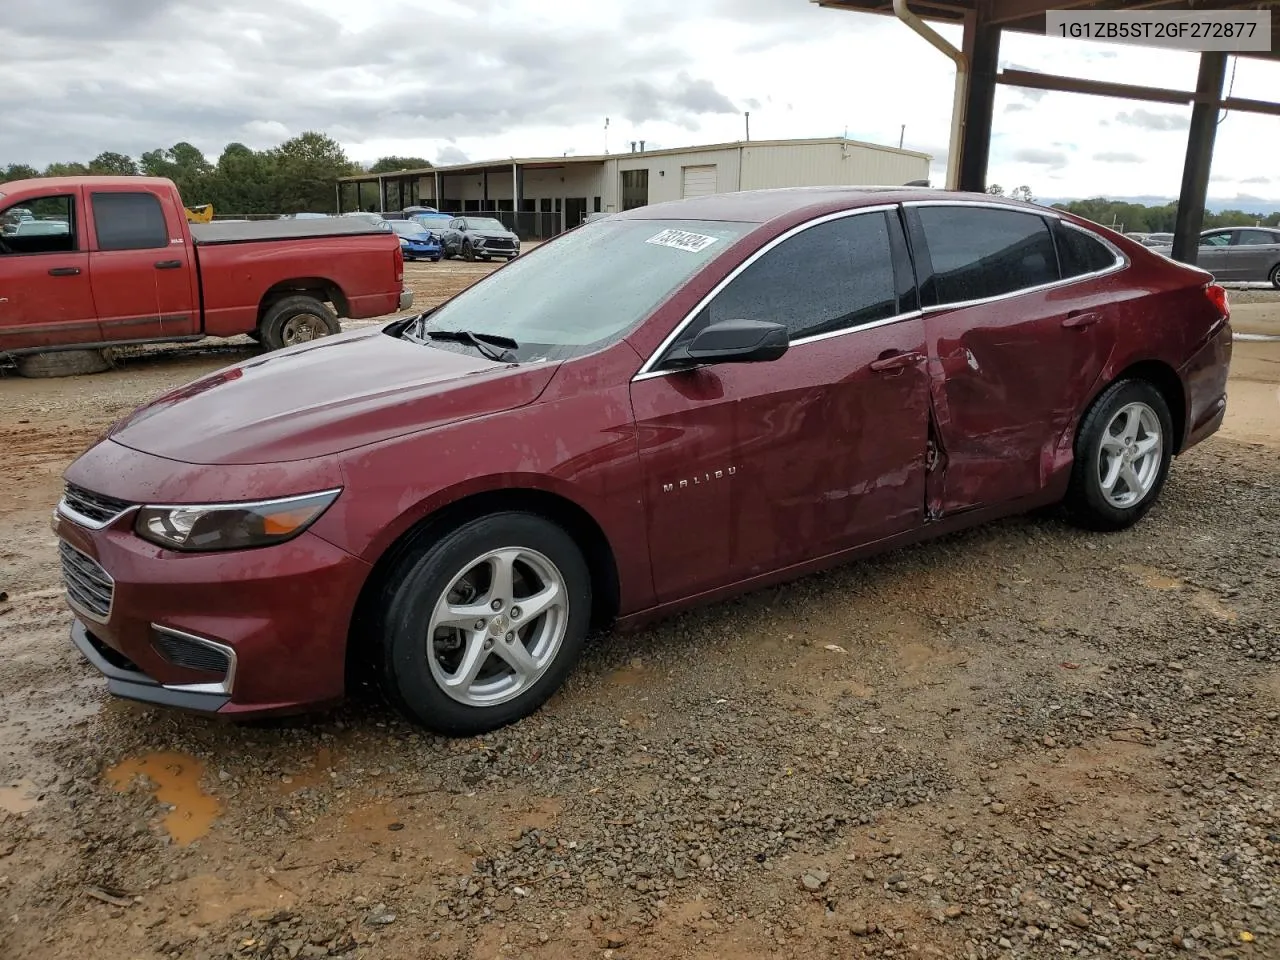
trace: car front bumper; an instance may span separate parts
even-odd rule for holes
[[[244,717],[305,710],[338,701],[344,696],[347,637],[355,602],[369,571],[368,565],[309,532],[275,547],[207,554],[178,554],[155,547],[131,533],[132,516],[122,517],[102,529],[90,530],[61,515],[55,524],[60,544],[68,604],[75,615],[70,639],[88,661],[106,677],[109,691],[117,696],[184,709]],[[100,586],[91,610],[83,589],[86,574]]]

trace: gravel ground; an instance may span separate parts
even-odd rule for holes
[[[1280,432],[1280,344],[1239,343],[1234,405],[1225,431],[1177,462],[1161,503],[1137,529],[1108,537],[1070,529],[1052,512],[991,525],[673,619],[646,631],[597,637],[565,689],[537,716],[482,739],[449,741],[418,733],[365,694],[325,715],[239,726],[105,699],[96,675],[69,650],[47,519],[63,466],[113,419],[144,398],[227,361],[227,354],[182,350],[128,359],[112,374],[61,381],[0,381],[1,487],[0,591],[0,957],[216,960],[249,957],[443,958],[1052,957],[1280,957]],[[420,297],[441,297],[485,271],[485,264],[410,266]]]

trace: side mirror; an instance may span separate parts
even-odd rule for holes
[[[685,351],[687,359],[693,363],[760,362],[773,361],[784,355],[789,347],[789,335],[786,327],[781,324],[754,320],[738,319],[712,324],[696,335]]]

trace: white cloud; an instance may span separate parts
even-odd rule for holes
[[[615,152],[632,139],[668,146],[739,140],[749,108],[752,139],[840,135],[895,145],[905,124],[905,146],[934,154],[934,183],[944,179],[954,73],[951,62],[892,18],[826,10],[804,0],[651,0],[643,5],[574,0],[535,5],[518,0],[386,0],[354,8],[347,0],[63,0],[8,5],[0,22],[0,163],[87,159],[104,149],[132,154],[188,139],[213,156],[234,139],[260,148],[307,129],[322,129],[339,139],[353,158],[368,163],[384,155],[485,158],[598,153],[608,144]],[[1028,185],[1041,196],[1177,194],[1185,146],[1187,109],[1000,86],[997,95],[989,180]],[[1190,89],[1197,78],[1195,54],[1009,34],[1003,40],[1000,60],[1050,73]],[[1227,193],[1280,193],[1268,154],[1256,145],[1275,141],[1275,118],[1232,113],[1219,126],[1215,170]],[[1280,64],[1240,60],[1233,87],[1238,96],[1268,99],[1280,88]],[[958,42],[958,28],[942,26],[941,33]]]

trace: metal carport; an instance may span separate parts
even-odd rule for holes
[[[957,62],[957,78],[947,186],[951,189],[985,191],[996,84],[1193,106],[1179,199],[1173,256],[1187,263],[1195,263],[1207,194],[1219,109],[1280,116],[1280,103],[1223,96],[1228,55],[1280,60],[1280,0],[1222,0],[1213,3],[1190,0],[925,0],[809,0],[824,8],[896,16]],[[1094,11],[1193,11],[1272,10],[1272,39],[1270,51],[1201,52],[1197,90],[1187,91],[1088,80],[1020,70],[999,70],[999,41],[1004,30],[1045,35],[1045,12],[1053,10]],[[963,44],[957,50],[928,25],[927,21],[950,23],[963,27]]]

